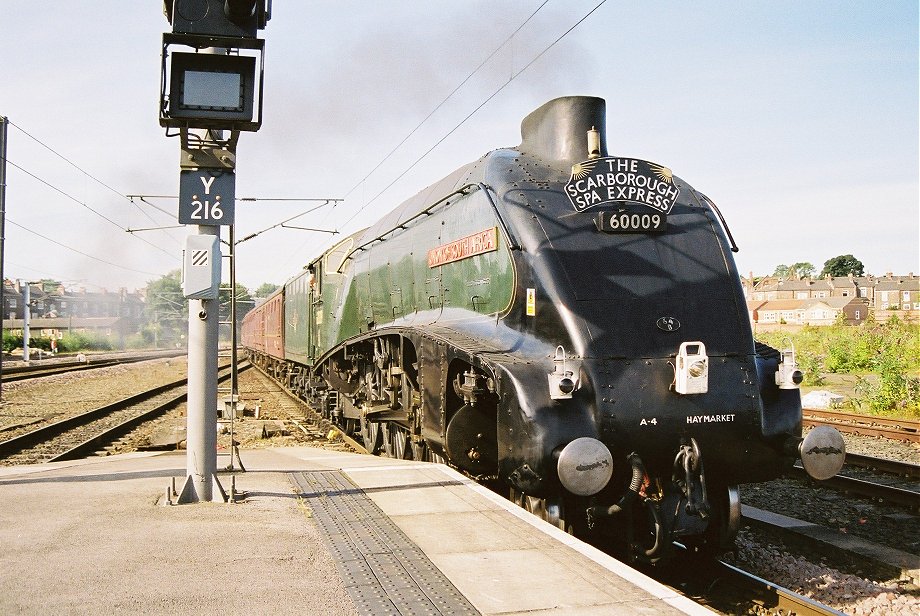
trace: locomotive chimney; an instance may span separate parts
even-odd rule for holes
[[[524,118],[521,128],[522,142],[519,149],[523,152],[548,160],[572,163],[585,160],[586,156],[593,158],[607,156],[605,133],[606,119],[606,107],[604,99],[584,96],[560,97],[547,102]],[[589,135],[592,132],[596,134],[596,143],[592,143]],[[596,156],[589,155],[596,150]]]

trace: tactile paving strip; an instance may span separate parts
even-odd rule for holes
[[[480,614],[443,574],[364,492],[339,471],[291,473],[291,477],[308,505],[336,562],[340,574],[359,612],[374,615],[476,615]]]

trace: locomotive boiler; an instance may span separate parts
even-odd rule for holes
[[[844,443],[837,431],[817,428],[801,439],[800,373],[791,349],[777,350],[754,342],[728,230],[714,202],[659,163],[607,153],[605,101],[588,96],[552,99],[524,119],[520,146],[495,150],[428,187],[366,229],[349,236],[313,260],[243,321],[243,341],[254,361],[348,432],[360,435],[369,451],[398,458],[445,462],[503,492],[549,522],[599,544],[624,547],[636,558],[656,560],[676,541],[698,550],[717,551],[729,543],[741,520],[737,484],[775,479],[799,457],[810,474],[826,479],[843,465]]]

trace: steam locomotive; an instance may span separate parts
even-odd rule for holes
[[[834,475],[844,462],[844,441],[835,429],[816,429],[801,438],[800,372],[792,349],[777,350],[755,342],[732,252],[736,249],[716,204],[660,164],[608,154],[605,141],[606,102],[594,97],[563,97],[546,103],[523,119],[521,146],[493,151],[420,192],[368,228],[350,235],[316,258],[243,320],[242,341],[253,361],[348,432],[360,436],[370,452],[399,458],[444,462],[489,485],[547,521],[596,543],[624,548],[636,559],[656,561],[676,542],[700,551],[716,552],[730,545],[741,518],[738,484],[775,479],[799,457],[809,474],[820,479]]]

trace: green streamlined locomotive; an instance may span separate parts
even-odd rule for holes
[[[550,101],[525,118],[519,147],[495,150],[422,191],[369,228],[351,235],[318,257],[243,321],[243,341],[254,361],[350,433],[359,434],[370,451],[395,457],[445,462],[510,494],[512,499],[556,525],[600,544],[626,546],[635,557],[656,560],[675,542],[714,552],[729,543],[741,519],[737,484],[774,479],[799,456],[813,477],[828,478],[842,466],[845,444],[837,431],[819,428],[801,439],[801,407],[794,353],[755,344],[727,230],[714,203],[659,163],[608,154],[605,142],[605,102],[595,97],[566,97]]]

